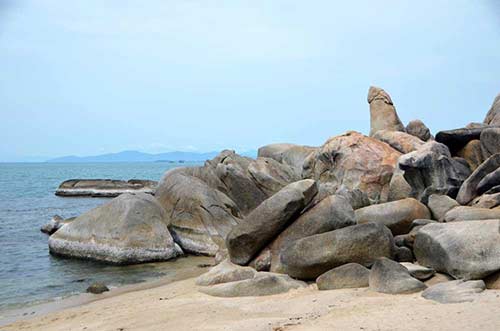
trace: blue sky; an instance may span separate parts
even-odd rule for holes
[[[500,3],[494,0],[348,1],[302,1],[284,0],[262,1],[152,0],[148,1],[84,0],[0,0],[0,161],[40,160],[69,154],[88,155],[132,149],[150,152],[183,151],[208,151],[232,148],[240,151],[251,150],[268,143],[279,142],[320,145],[329,137],[350,130],[369,132],[369,113],[366,96],[369,85],[381,86],[390,93],[403,122],[419,117],[434,131],[459,127],[473,121],[482,121],[494,98],[500,91]]]

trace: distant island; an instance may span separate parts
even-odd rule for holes
[[[109,162],[202,162],[206,160],[214,158],[219,152],[208,152],[204,153],[188,152],[183,152],[177,151],[164,153],[154,154],[145,153],[137,151],[123,151],[116,153],[111,153],[99,155],[82,157],[78,156],[66,156],[47,160],[48,163],[86,163]],[[250,157],[255,157],[257,153],[256,151],[251,151],[241,154]]]

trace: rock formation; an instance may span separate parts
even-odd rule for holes
[[[367,100],[370,106],[370,136],[373,136],[378,130],[400,131],[404,131],[404,127],[396,112],[394,105],[388,93],[380,88],[371,86],[369,89]]]
[[[60,184],[55,193],[56,196],[77,197],[87,196],[90,197],[115,197],[124,193],[137,193],[141,192],[143,193],[154,194],[157,182],[149,180],[132,179],[127,181],[107,179],[70,179],[72,180],[67,180]]]

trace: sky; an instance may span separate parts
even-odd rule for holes
[[[283,142],[319,146],[330,137],[351,130],[369,133],[369,108],[366,98],[369,85],[381,86],[389,93],[403,122],[419,118],[434,132],[461,127],[470,122],[481,122],[500,89],[500,0],[347,1],[239,0],[134,0],[0,0],[0,161],[32,161],[67,155],[90,155],[131,150],[155,153],[173,151],[214,151],[229,148],[244,152],[270,143]]]

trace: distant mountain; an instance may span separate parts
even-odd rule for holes
[[[219,152],[196,153],[194,152],[171,152],[156,154],[152,154],[135,151],[124,151],[117,153],[112,153],[93,156],[82,157],[76,156],[66,156],[52,159],[45,161],[51,163],[87,163],[110,162],[159,162],[163,161],[167,162],[172,161],[185,161],[202,162],[206,160],[214,158]],[[256,157],[257,152],[253,151],[241,154],[250,157]]]

